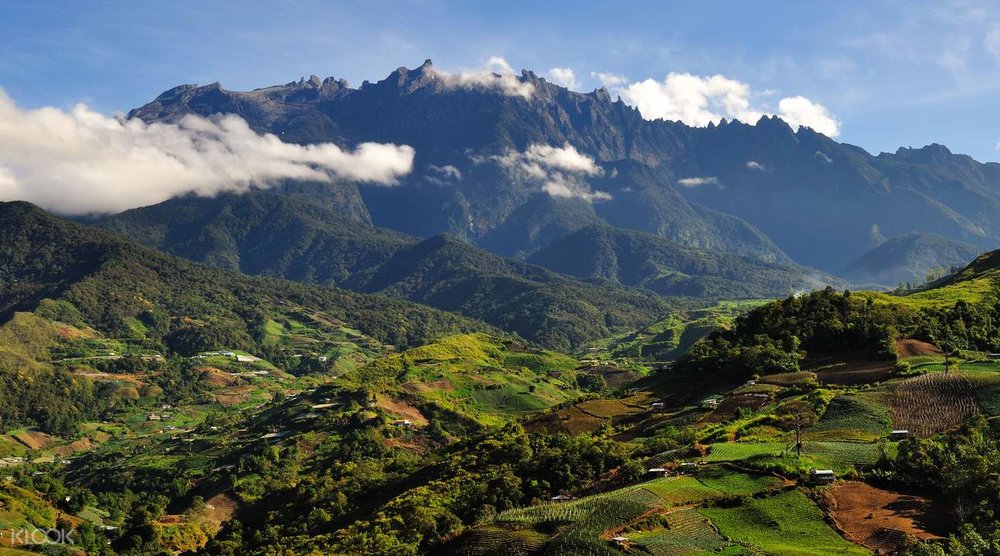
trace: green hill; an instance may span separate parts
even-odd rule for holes
[[[798,291],[814,289],[824,283],[843,284],[840,280],[815,271],[792,265],[769,263],[755,258],[690,248],[652,234],[600,226],[590,226],[559,239],[529,257],[528,261],[564,274],[586,279],[599,279],[647,289],[665,295],[675,295],[714,299],[739,299],[779,297]]]
[[[110,234],[54,217],[26,203],[1,203],[0,208],[0,323],[0,422],[4,428],[26,423],[53,432],[69,432],[80,419],[97,416],[117,403],[109,391],[100,396],[87,377],[72,373],[69,367],[51,363],[58,358],[76,359],[96,356],[109,366],[125,356],[123,368],[143,370],[160,367],[160,359],[214,350],[270,351],[281,357],[281,338],[299,338],[292,353],[328,356],[338,343],[359,345],[377,352],[382,345],[406,347],[422,344],[435,337],[459,332],[496,330],[482,323],[405,301],[273,279],[248,277],[186,261],[120,239]]]
[[[931,234],[919,234],[915,233],[889,240],[868,252],[853,263],[844,271],[844,275],[858,283],[871,283],[892,286],[905,282],[915,284],[923,284],[930,273],[938,273],[937,277],[949,272],[951,268],[964,266],[979,254],[980,250],[969,244]]]
[[[558,275],[543,268],[503,258],[449,236],[437,236],[423,241],[340,217],[330,209],[283,195],[258,192],[245,195],[224,195],[217,198],[183,198],[124,213],[100,222],[102,226],[148,245],[193,260],[243,272],[332,285],[369,293],[384,293],[479,319],[547,346],[567,349],[651,322],[677,305],[649,293],[613,285],[597,286]]]

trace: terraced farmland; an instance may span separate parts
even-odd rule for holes
[[[695,509],[681,509],[667,513],[664,517],[665,527],[650,532],[628,535],[630,539],[654,556],[670,556],[714,553],[725,547],[727,543],[710,521]]]
[[[896,384],[893,390],[891,405],[891,419],[895,428],[907,429],[917,436],[929,436],[954,429],[970,417],[978,413],[979,409],[974,391],[968,380],[958,374],[933,373],[907,379]]]

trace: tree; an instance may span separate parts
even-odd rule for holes
[[[795,432],[795,445],[797,457],[801,457],[802,441],[802,432],[817,421],[818,417],[812,405],[805,400],[800,399],[793,400],[783,405],[780,409],[779,418],[779,422],[784,429]]]

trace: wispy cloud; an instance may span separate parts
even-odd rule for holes
[[[577,79],[574,71],[570,68],[555,67],[548,70],[547,74],[552,82],[572,90],[578,90],[580,84]]]
[[[592,158],[580,152],[569,144],[559,147],[542,144],[533,144],[521,153],[512,149],[501,155],[487,157],[506,169],[520,179],[528,183],[533,184],[552,197],[567,198],[578,198],[590,202],[608,200],[612,198],[607,192],[593,191],[587,183],[585,178],[602,175],[603,171]],[[482,163],[484,158],[473,159]]]
[[[498,91],[507,96],[515,96],[530,99],[535,91],[534,84],[520,79],[506,60],[501,57],[493,56],[480,68],[463,70],[455,74],[434,68],[434,72],[446,85],[451,87],[471,89],[476,88]]]

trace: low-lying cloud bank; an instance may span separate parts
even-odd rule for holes
[[[661,81],[650,79],[632,83],[620,75],[596,72],[591,75],[603,85],[621,96],[624,101],[636,107],[645,119],[660,119],[680,121],[690,126],[704,127],[711,123],[719,123],[723,118],[736,119],[748,123],[755,123],[764,115],[777,115],[794,128],[805,126],[830,137],[837,137],[840,133],[840,123],[832,113],[822,105],[802,96],[782,97],[777,103],[777,111],[757,104],[760,98],[769,95],[755,93],[748,84],[721,75],[701,76],[685,73],[670,73]]]
[[[209,196],[228,191],[242,192],[254,187],[265,188],[287,179],[327,182],[340,180],[392,185],[412,170],[415,149],[405,145],[363,143],[350,152],[330,143],[303,146],[285,143],[272,134],[259,135],[241,118],[233,115],[210,119],[189,115],[176,125],[127,120],[106,116],[81,105],[68,112],[55,108],[23,110],[0,88],[0,200],[25,200],[62,214],[110,213],[153,204],[187,193]]]

